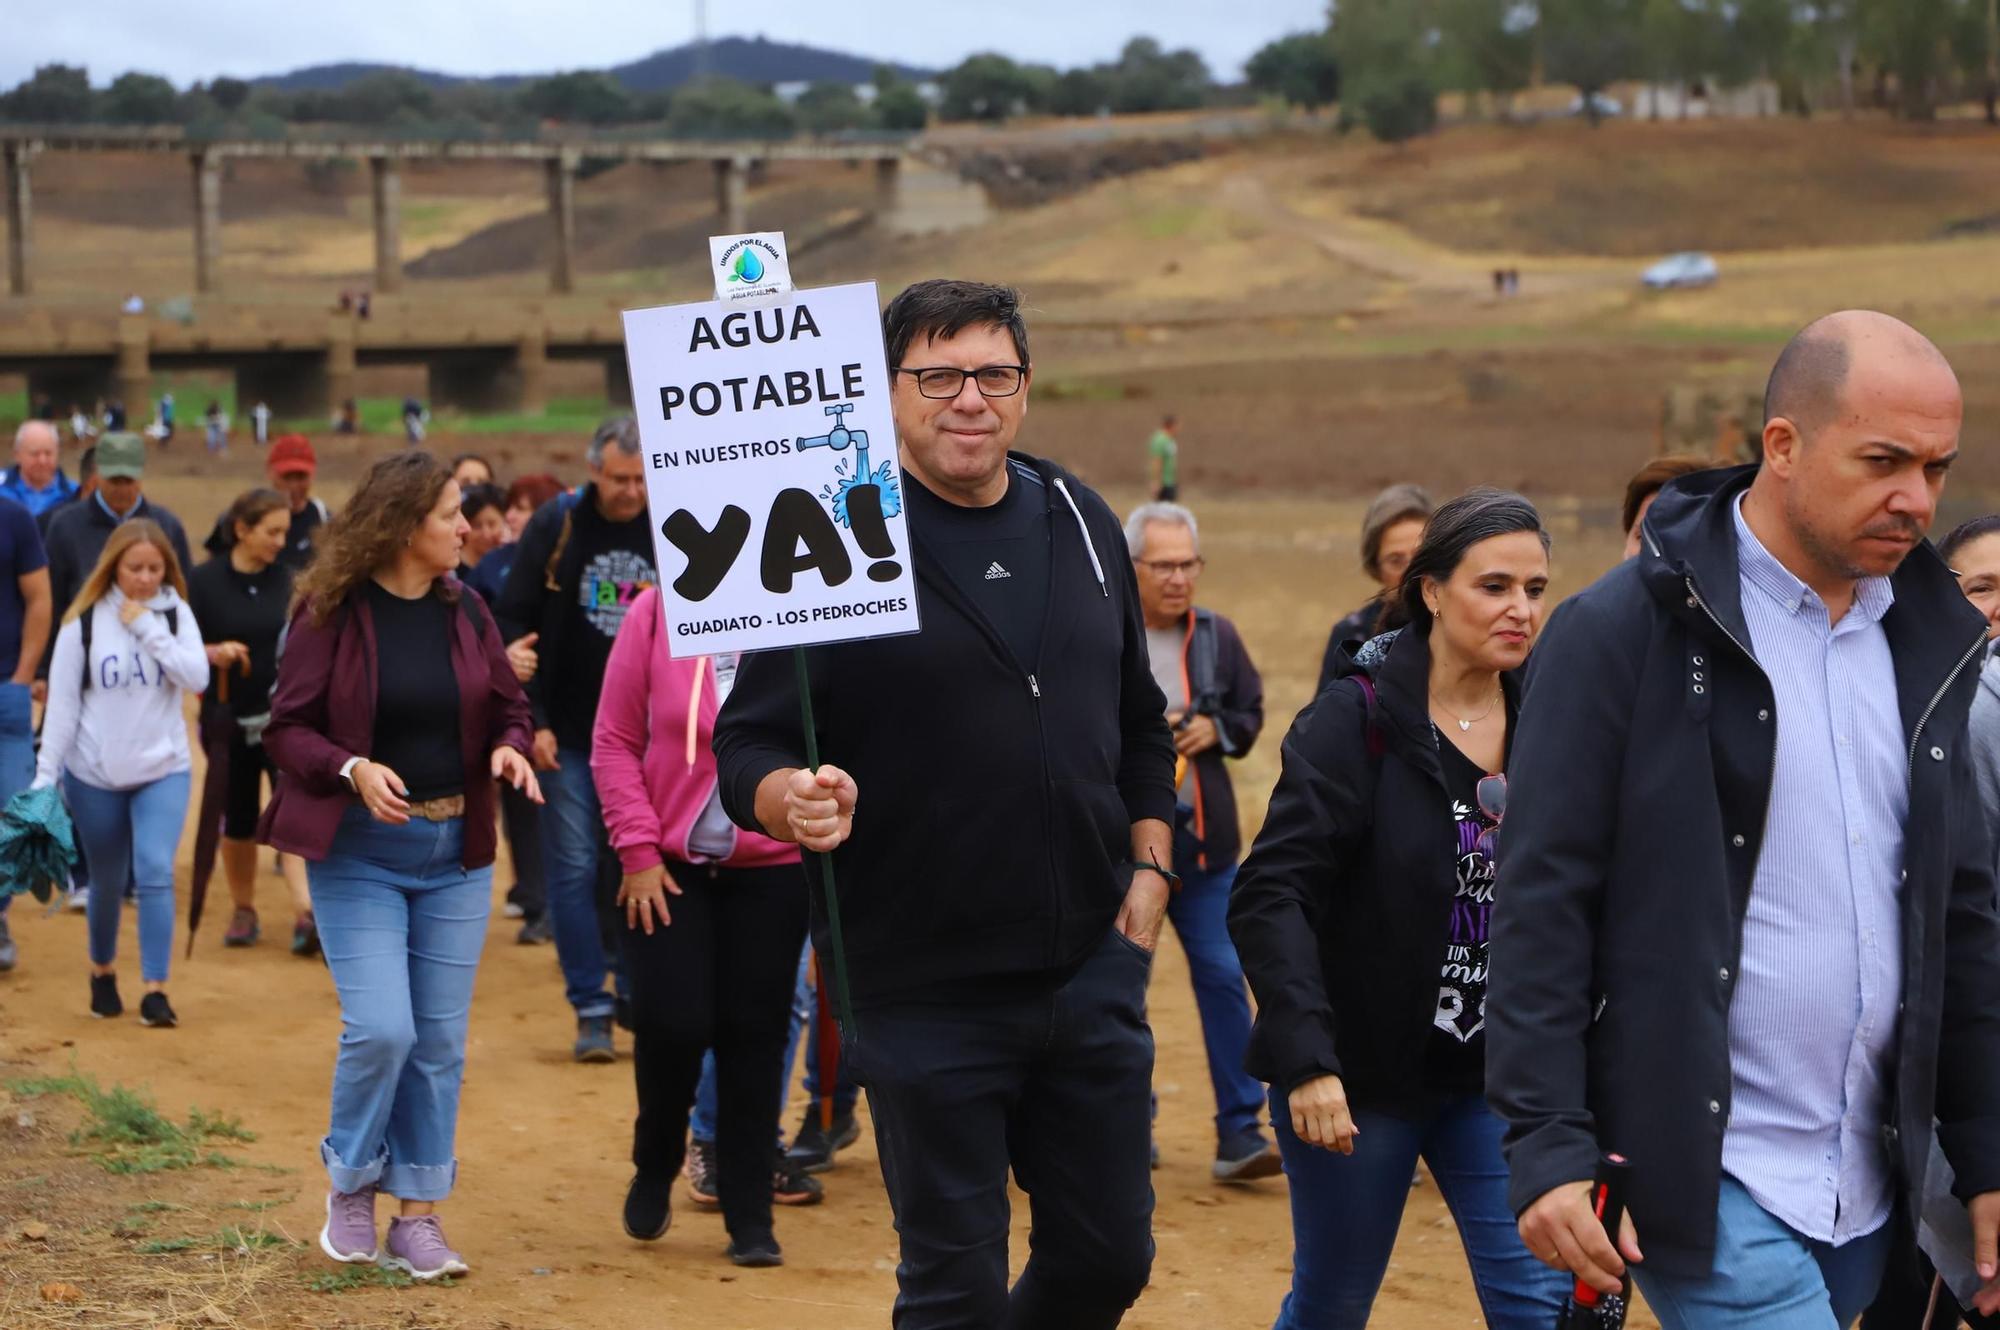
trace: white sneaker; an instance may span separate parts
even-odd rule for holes
[[[67,893],[66,902],[66,908],[73,912],[86,912],[88,907],[90,894],[90,887],[73,888]]]

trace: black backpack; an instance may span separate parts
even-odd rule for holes
[[[87,691],[91,686],[92,669],[90,656],[93,636],[93,622],[96,605],[94,604],[79,616],[79,621],[83,659],[82,672],[82,689]],[[163,613],[170,634],[178,635],[178,605],[167,608]]]

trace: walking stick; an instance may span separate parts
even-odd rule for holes
[[[814,883],[813,865],[817,864],[823,879],[821,895],[828,922],[831,966],[839,1018],[843,1031],[850,1037],[859,1037],[853,1013],[848,983],[847,966],[832,857],[802,848],[802,858],[806,865],[809,890]],[[811,699],[808,666],[804,647],[794,647],[795,675],[800,702],[807,766],[808,771],[817,772],[821,765]],[[823,1118],[830,1112],[830,1099],[822,1108]]]

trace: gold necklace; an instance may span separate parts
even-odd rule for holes
[[[1504,690],[1496,690],[1496,695],[1485,711],[1470,719],[1463,718],[1443,703],[1433,689],[1429,694],[1432,702],[1442,709],[1455,721],[1462,732],[1469,732],[1473,724],[1484,721],[1498,704],[1504,695]]]

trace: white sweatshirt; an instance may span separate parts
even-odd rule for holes
[[[209,667],[199,627],[190,608],[171,587],[163,587],[129,628],[119,621],[126,598],[115,586],[85,613],[93,616],[89,689],[82,688],[85,666],[80,618],[63,624],[58,634],[49,671],[49,690],[34,786],[51,786],[65,769],[86,784],[102,789],[129,790],[192,767],[188,727],[182,694],[203,692],[209,680]],[[177,608],[177,632],[169,632],[163,611]]]

